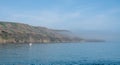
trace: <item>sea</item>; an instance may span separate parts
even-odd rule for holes
[[[20,43],[13,44],[7,43],[9,44],[0,44],[0,65],[120,65],[120,42],[81,42],[79,43],[34,43],[30,44],[26,43],[18,44]]]

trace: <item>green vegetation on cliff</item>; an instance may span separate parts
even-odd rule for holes
[[[34,42],[32,43],[37,42],[43,43],[54,42],[78,42],[82,40],[83,39],[81,39],[77,37],[73,37],[66,35],[61,34],[57,32],[52,29],[50,29],[43,27],[39,27],[31,26],[27,24],[18,23],[8,22],[4,22],[0,21],[0,43],[25,43]]]

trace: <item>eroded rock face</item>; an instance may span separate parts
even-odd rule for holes
[[[37,42],[43,43],[56,42],[78,42],[82,40],[83,39],[81,39],[77,37],[71,37],[66,35],[60,34],[59,33],[54,31],[51,29],[50,29],[43,27],[38,27],[32,26],[25,24],[18,23],[6,22],[0,22],[0,43],[22,43]]]

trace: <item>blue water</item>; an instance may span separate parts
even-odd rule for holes
[[[95,43],[90,42],[92,43],[56,43],[42,44],[36,43],[31,46],[28,44],[0,44],[0,65],[18,65],[18,64],[21,65],[91,65],[95,64],[104,65],[110,65],[108,64],[115,65],[120,65],[120,43],[118,42],[113,42],[115,43],[109,42],[103,42]]]

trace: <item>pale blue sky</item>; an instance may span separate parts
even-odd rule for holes
[[[78,30],[78,31],[80,30],[103,31],[109,31],[113,32],[113,31],[117,32],[120,31],[120,0],[0,0],[0,20],[3,21],[10,21],[24,23],[36,26],[43,26],[56,29],[66,29],[75,31]]]

